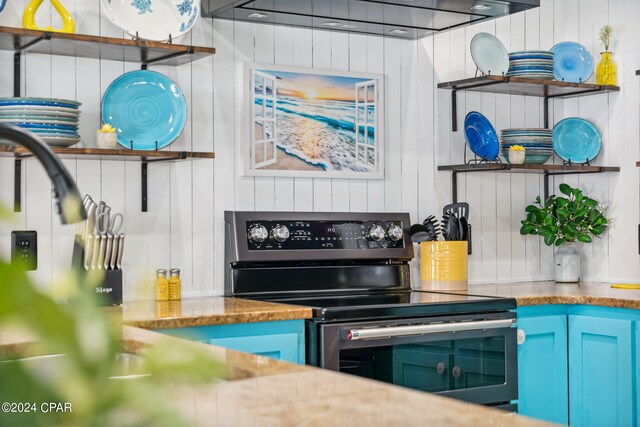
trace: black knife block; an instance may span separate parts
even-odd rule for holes
[[[95,292],[99,296],[98,300],[100,306],[122,305],[123,287],[123,271],[121,270],[103,270],[105,274],[103,280],[95,288]],[[84,267],[84,246],[80,235],[75,235],[72,259],[72,268],[81,274],[81,280],[86,279],[87,272]]]

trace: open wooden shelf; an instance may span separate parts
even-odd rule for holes
[[[574,83],[551,80],[543,80],[518,77],[483,76],[479,77],[441,83],[438,84],[438,88],[454,90],[459,90],[503,94],[520,95],[553,98],[564,98],[588,95],[598,93],[617,92],[621,89],[617,86],[609,86],[586,83]]]
[[[38,31],[19,28],[0,26],[0,50],[46,54],[76,57],[133,62],[138,62],[146,66],[151,64],[160,63],[164,65],[180,65],[192,62],[214,54],[214,48],[164,43],[152,41],[102,37],[89,35]]]
[[[156,162],[177,161],[196,159],[213,159],[216,155],[212,152],[171,151],[161,150],[154,151],[119,149],[80,148],[50,147],[59,157],[66,159],[84,159],[137,161],[141,163],[141,212],[148,212],[148,164]],[[22,187],[22,161],[33,156],[30,151],[21,146],[14,146],[0,145],[0,157],[15,157],[14,174],[14,211],[19,213],[21,209]]]
[[[620,167],[604,166],[561,165],[529,164],[490,163],[480,163],[478,164],[468,164],[446,165],[438,166],[438,170],[444,171],[467,172],[500,172],[523,173],[529,172],[534,173],[540,173],[563,172],[563,174],[578,173],[620,172]]]
[[[544,97],[544,127],[549,129],[548,100],[554,98],[565,98],[604,93],[617,92],[621,89],[617,86],[609,86],[586,83],[574,83],[551,80],[542,80],[519,77],[499,76],[482,76],[472,78],[440,83],[436,86],[441,89],[447,89],[452,91],[452,131],[457,131],[457,110],[456,95],[457,91],[466,91],[501,94]]]
[[[457,202],[457,173],[486,172],[525,173],[536,173],[544,175],[544,198],[546,199],[549,194],[549,187],[548,178],[555,175],[582,174],[613,172],[619,172],[621,167],[607,166],[562,165],[526,164],[492,163],[478,163],[476,164],[466,164],[444,165],[438,166],[438,171],[448,171],[452,172],[452,199],[453,203]],[[637,163],[640,167],[640,162]]]
[[[140,150],[118,149],[82,148],[75,148],[51,147],[53,152],[62,158],[78,158],[107,160],[146,161],[150,162],[164,160],[169,161],[174,160],[197,159],[213,159],[216,155],[212,152],[169,151],[165,150],[152,151]],[[22,158],[31,156],[30,151],[22,147],[16,146],[0,146],[0,156]]]

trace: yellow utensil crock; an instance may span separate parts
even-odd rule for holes
[[[425,290],[467,290],[467,275],[468,243],[465,241],[431,241],[420,243],[421,247],[421,288]]]

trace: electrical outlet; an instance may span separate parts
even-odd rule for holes
[[[26,270],[37,270],[37,231],[12,231],[11,259],[13,265],[18,265],[22,267]]]

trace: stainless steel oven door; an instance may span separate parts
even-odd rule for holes
[[[326,368],[408,387],[419,390],[436,393],[467,401],[486,404],[498,404],[517,399],[517,353],[515,319],[514,312],[488,315],[472,315],[380,321],[328,324],[320,325],[320,366]]]

